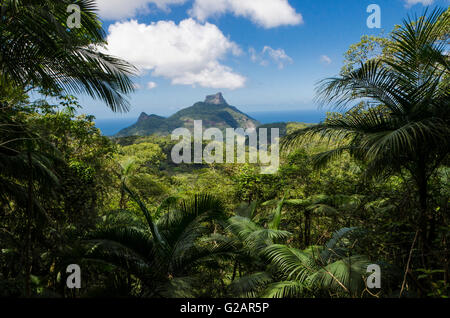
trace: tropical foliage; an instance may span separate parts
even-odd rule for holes
[[[344,116],[336,116],[319,125],[295,132],[285,139],[285,145],[292,145],[304,138],[310,138],[331,139],[337,143],[337,148],[316,155],[316,165],[322,165],[345,152],[349,152],[353,157],[366,163],[366,175],[371,176],[389,175],[403,171],[410,174],[415,183],[421,210],[418,221],[422,247],[429,246],[435,235],[429,224],[434,221],[428,207],[428,182],[440,166],[449,156],[450,114],[449,116],[450,89],[448,77],[450,71],[448,57],[446,51],[447,39],[441,38],[450,23],[449,16],[438,10],[415,21],[410,19],[405,21],[404,25],[393,32],[390,47],[394,53],[390,56],[383,59],[371,59],[362,64],[359,68],[341,76],[323,81],[319,87],[318,94],[326,103],[333,103],[338,106],[345,106],[352,102],[358,104],[349,109]]]
[[[406,20],[384,38],[364,37],[345,54],[346,64],[338,76],[318,83],[318,98],[341,112],[331,112],[323,123],[316,125],[298,123],[274,124],[285,132],[279,172],[262,176],[259,164],[215,164],[175,165],[169,158],[174,142],[168,138],[155,135],[107,138],[96,128],[94,116],[78,115],[81,106],[73,95],[82,93],[101,100],[114,112],[128,109],[126,95],[133,90],[131,78],[136,69],[126,62],[102,53],[105,36],[95,10],[95,0],[1,0],[0,8],[0,296],[19,297],[311,297],[449,297],[449,287],[449,148],[449,11],[437,10]],[[82,266],[83,289],[73,290],[66,287],[66,268],[70,263]],[[82,9],[82,28],[69,29],[67,25],[67,4],[78,4]],[[368,264],[381,267],[382,288],[368,287]]]

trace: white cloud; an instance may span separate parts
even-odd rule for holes
[[[321,63],[328,65],[332,63],[332,62],[331,58],[326,55],[321,55],[320,59]]]
[[[261,52],[262,53],[257,53],[255,49],[251,47],[249,51],[251,61],[259,64],[265,66],[269,65],[270,61],[265,58],[269,58],[276,64],[277,64],[279,69],[283,69],[287,64],[292,64],[293,62],[292,58],[287,55],[283,49],[274,49],[269,46],[265,46]]]
[[[257,55],[256,50],[252,47],[250,47],[249,50],[250,57],[252,62],[257,62],[259,60],[259,56]]]
[[[413,6],[420,3],[425,6],[427,6],[433,4],[434,0],[405,0],[406,2],[406,6],[409,7]]]
[[[193,7],[189,12],[191,16],[201,21],[205,21],[212,16],[218,16],[227,13],[231,13],[237,16],[245,17],[250,19],[255,23],[265,28],[271,28],[286,25],[297,25],[303,23],[303,18],[301,14],[296,12],[294,8],[289,5],[288,0],[195,0]]]
[[[221,64],[220,61],[230,53],[237,56],[242,53],[239,47],[225,36],[215,25],[207,23],[201,24],[192,19],[185,19],[177,25],[172,21],[160,21],[149,25],[141,24],[134,20],[123,22],[117,22],[109,27],[107,53],[123,58],[138,67],[142,75],[150,71],[153,76],[171,79],[172,84],[195,85],[212,88],[223,88],[236,89],[244,86],[246,78],[236,73],[229,67]]]
[[[263,54],[268,54],[268,55],[278,66],[281,70],[287,64],[292,64],[293,62],[292,58],[287,55],[283,49],[274,49],[269,46],[265,46],[263,49]]]
[[[157,83],[150,81],[152,82],[148,82],[147,85],[147,89],[151,90],[157,87]]]
[[[193,7],[189,10],[189,14],[193,17],[203,22],[212,16],[218,16],[227,13],[231,13],[237,16],[248,18],[258,25],[267,28],[271,28],[286,25],[297,25],[303,23],[303,17],[289,4],[288,0],[193,0]],[[101,17],[108,20],[114,20],[135,17],[138,13],[145,14],[149,13],[152,6],[162,10],[169,10],[170,5],[182,5],[190,0],[97,0],[97,4]]]
[[[138,13],[143,13],[145,14],[149,12],[151,3],[160,9],[164,10],[168,10],[168,5],[184,4],[187,0],[122,0],[97,0],[97,4],[101,17],[105,19],[110,19],[110,20],[134,17]]]

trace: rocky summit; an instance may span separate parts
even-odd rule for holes
[[[206,96],[204,103],[208,104],[221,105],[228,105],[228,104],[223,97],[222,93],[219,92],[218,94]]]

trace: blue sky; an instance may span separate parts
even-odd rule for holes
[[[109,110],[104,103],[80,96],[83,113],[93,114],[99,119],[126,118],[136,118],[143,112],[167,116],[202,99],[207,95],[221,91],[229,103],[246,112],[315,109],[313,101],[315,84],[318,80],[338,74],[342,64],[344,52],[364,34],[378,34],[384,30],[388,32],[408,14],[421,13],[426,5],[447,7],[449,0],[225,0],[98,0],[100,12],[109,41],[108,52],[126,59],[139,67],[141,73],[134,80],[138,89],[130,96],[131,110],[124,114],[116,114]],[[381,29],[369,29],[366,22],[369,15],[366,10],[370,4],[378,4],[381,9]]]

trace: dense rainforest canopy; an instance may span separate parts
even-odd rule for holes
[[[167,137],[152,136],[113,138],[102,136],[91,115],[76,115],[82,106],[73,95],[86,94],[101,100],[113,111],[125,111],[130,107],[125,96],[133,91],[131,77],[137,70],[125,61],[100,53],[105,37],[92,0],[0,0],[0,297],[317,297],[449,297],[450,218],[449,209],[450,72],[448,49],[450,30],[449,10],[426,11],[423,16],[407,18],[385,38],[364,37],[345,54],[346,64],[339,75],[318,84],[317,98],[334,109],[323,123],[316,125],[288,123],[287,136],[282,138],[281,165],[277,174],[261,175],[259,164],[174,164],[169,157],[174,141]],[[66,267],[77,263],[82,269],[82,289],[68,289],[66,285]],[[66,8],[71,2],[81,6],[82,28],[69,29]],[[368,282],[371,264],[381,269],[381,285],[374,289]]]

